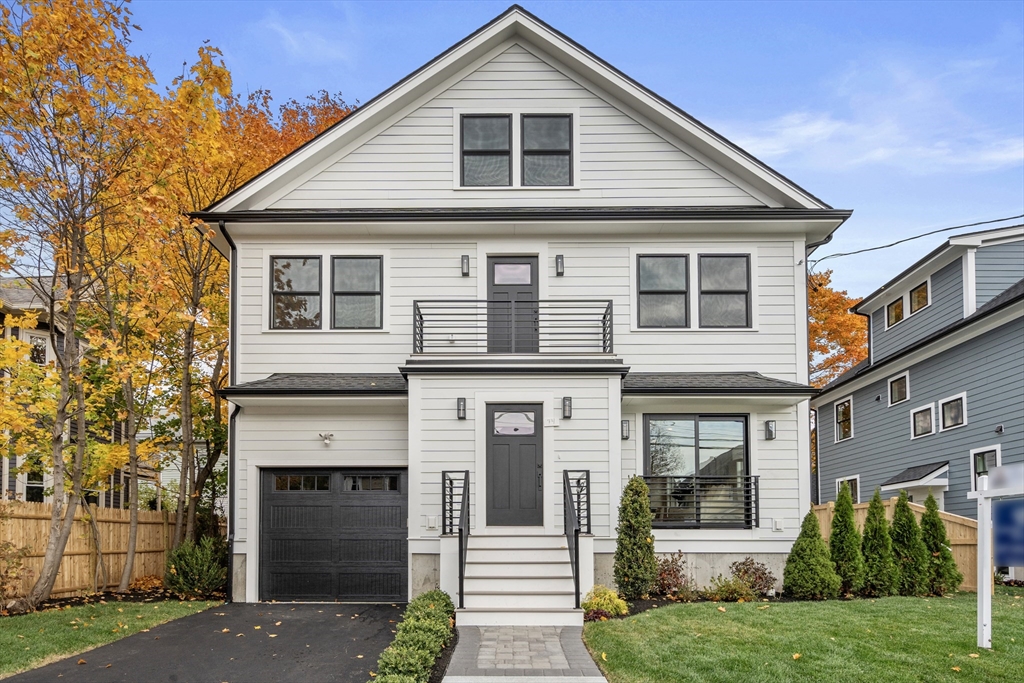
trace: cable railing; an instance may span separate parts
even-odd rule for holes
[[[442,533],[446,535],[458,535],[459,543],[458,560],[459,568],[458,583],[458,601],[460,610],[464,608],[464,586],[466,558],[470,533],[469,524],[469,471],[442,471]]]
[[[650,501],[654,527],[699,528],[722,528],[747,529],[759,527],[759,476],[701,476],[644,476],[650,492]]]
[[[581,530],[585,529],[584,533],[590,534],[590,470],[563,470],[563,526],[568,548],[573,577],[575,608],[580,609],[580,579],[579,538]]]

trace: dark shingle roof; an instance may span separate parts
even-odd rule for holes
[[[266,378],[226,388],[221,393],[226,396],[239,395],[388,395],[407,394],[406,380],[399,374],[333,373],[276,373]]]
[[[639,373],[629,373],[623,380],[622,390],[624,394],[643,394],[662,393],[685,394],[789,394],[812,395],[817,392],[814,388],[797,383],[767,377],[755,372],[709,373]]]
[[[935,472],[943,467],[948,466],[948,461],[933,463],[909,467],[893,477],[882,483],[882,486],[886,486],[909,482],[917,481]]]
[[[17,310],[41,309],[46,307],[45,303],[32,288],[26,278],[16,277],[2,277],[0,281],[0,302],[4,307]]]

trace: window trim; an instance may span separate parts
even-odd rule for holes
[[[996,456],[996,467],[1002,466],[1001,449],[1001,443],[996,444],[972,449],[969,451],[968,470],[968,474],[970,482],[970,492],[976,492],[975,458],[977,454],[995,450]]]
[[[888,330],[904,322],[913,316],[918,314],[931,306],[933,289],[932,284],[932,278],[930,274],[920,281],[916,280],[917,284],[909,287],[898,296],[891,300],[882,307],[884,322],[884,329]],[[927,303],[923,306],[915,311],[911,312],[912,301],[911,292],[923,285],[927,287]],[[895,323],[889,324],[888,310],[890,306],[895,304],[898,301],[902,301],[903,311],[903,315],[901,319]]]
[[[698,327],[702,329],[729,330],[736,329],[752,329],[752,305],[752,261],[750,253],[714,253],[698,252],[697,257],[697,266],[696,270],[697,284],[697,295],[696,302]],[[702,273],[700,262],[703,257],[716,258],[744,258],[746,262],[746,319],[744,325],[704,325],[700,316],[700,299],[705,294],[739,294],[739,290],[710,290],[706,292],[703,290],[701,277]]]
[[[893,376],[887,380],[888,407],[899,405],[909,400],[911,396],[910,389],[909,374],[909,370]],[[906,397],[900,401],[892,402],[892,383],[902,378],[906,378]]]
[[[968,422],[967,399],[967,392],[965,391],[945,398],[938,401],[937,417],[938,419],[938,432],[950,431],[967,426]],[[963,418],[962,423],[948,427],[944,427],[943,412],[942,407],[946,404],[958,400],[959,398],[962,402],[962,416]]]
[[[936,403],[932,402],[910,410],[910,426],[911,440],[922,438],[937,433],[936,425],[935,404]],[[919,413],[925,410],[929,410],[931,414],[931,431],[919,435],[915,435],[915,431],[914,416]]]
[[[339,254],[330,254],[330,293],[331,297],[330,314],[330,329],[338,331],[382,330],[384,326],[384,290],[385,286],[384,271],[384,256]],[[363,292],[347,291],[339,292],[335,290],[335,272],[334,263],[336,259],[356,259],[369,260],[374,259],[378,261],[380,280],[380,289],[375,292]],[[375,295],[380,296],[379,325],[371,327],[344,327],[335,325],[335,295],[346,295],[371,296]]]
[[[323,283],[323,257],[319,255],[304,255],[270,254],[268,260],[266,272],[268,278],[266,291],[269,297],[268,324],[269,329],[276,331],[301,332],[309,332],[323,329],[324,308]],[[315,295],[320,298],[320,321],[316,327],[304,328],[275,327],[274,322],[274,298],[276,294],[304,296]],[[318,264],[318,276],[319,290],[315,292],[309,291],[299,291],[279,292],[274,289],[273,264],[275,259],[316,259]]]
[[[644,330],[660,330],[671,329],[682,330],[691,328],[691,300],[689,287],[690,283],[690,253],[638,253],[634,255],[635,265],[635,283],[636,289],[635,324],[637,329]],[[640,282],[640,259],[646,257],[668,257],[683,258],[685,262],[685,277],[687,290],[656,290],[646,291],[642,290]],[[663,326],[643,325],[640,322],[640,297],[645,294],[683,294],[685,298],[685,311],[686,325]]]
[[[916,315],[930,306],[932,302],[932,294],[931,279],[930,276],[922,282],[908,290],[907,297],[907,309],[908,313],[906,317],[910,317]],[[915,311],[913,308],[913,292],[922,286],[926,287],[926,301],[924,305]]]
[[[31,360],[31,353],[32,349],[30,347],[29,360],[37,365],[44,366],[48,364],[51,358],[50,353],[50,343],[49,334],[41,334],[31,331],[26,331],[26,341],[30,346],[34,346],[34,340],[38,339],[43,341],[43,348],[44,360],[41,364]]]
[[[836,478],[835,483],[835,497],[838,498],[840,487],[843,482],[856,481],[857,494],[853,503],[858,504],[861,502],[860,497],[861,491],[860,474],[853,475]]]
[[[838,443],[850,440],[855,437],[854,423],[853,396],[852,394],[833,402],[833,421],[834,443]],[[838,418],[838,409],[839,405],[848,401],[850,405],[849,411],[850,415],[849,421],[850,425],[850,436],[839,439]]]
[[[519,115],[520,128],[519,145],[520,164],[519,169],[519,186],[523,188],[570,188],[575,186],[575,179],[573,158],[576,154],[573,132],[575,125],[573,113],[546,113],[524,112]],[[569,119],[569,150],[527,150],[525,144],[525,120],[532,117],[539,117],[553,118],[560,117]],[[569,164],[569,183],[565,185],[527,185],[525,177],[525,163],[527,155],[544,156],[568,156]]]
[[[885,329],[887,330],[892,328],[903,322],[907,319],[906,310],[907,307],[905,297],[901,295],[884,306]],[[889,319],[889,308],[897,303],[900,303],[902,307],[902,314],[899,320],[890,324]]]
[[[459,114],[457,135],[459,150],[459,166],[458,183],[461,188],[481,188],[485,189],[510,187],[514,185],[513,164],[512,158],[515,151],[515,140],[513,135],[514,121],[514,114],[501,112],[487,113],[481,112],[477,113],[467,112]],[[507,118],[509,127],[508,134],[509,146],[506,153],[499,150],[465,150],[464,145],[464,120],[468,118]],[[509,182],[505,185],[466,185],[464,174],[464,160],[467,153],[471,156],[478,156],[495,155],[501,153],[507,154],[508,162]]]
[[[753,476],[751,469],[752,454],[751,449],[750,426],[751,421],[749,413],[682,412],[676,413],[643,413],[643,476],[663,476],[650,473],[650,444],[649,427],[651,419],[682,418],[693,417],[695,424],[695,449],[698,459],[700,450],[699,433],[699,422],[701,418],[738,418],[742,420],[744,425],[744,440],[745,460],[744,464],[746,472],[745,476]]]

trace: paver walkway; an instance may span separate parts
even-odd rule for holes
[[[481,626],[483,627],[458,627],[459,640],[443,681],[447,683],[467,683],[494,681],[496,677],[515,677],[516,683],[605,683],[605,679],[582,643],[582,628],[565,626]]]

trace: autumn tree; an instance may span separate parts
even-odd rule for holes
[[[867,357],[867,323],[865,318],[849,311],[859,300],[849,296],[845,290],[836,290],[831,287],[832,270],[828,270],[818,273],[812,273],[808,275],[809,357],[811,384],[816,387],[824,386],[835,379]]]

